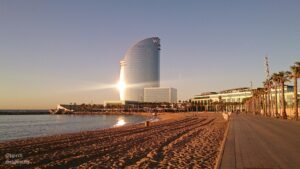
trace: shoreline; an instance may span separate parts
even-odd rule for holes
[[[67,115],[76,116],[87,116],[108,115],[112,115],[116,116],[120,115],[131,116],[129,115],[138,116],[148,117],[144,121],[138,122],[127,123],[123,125],[119,126],[114,125],[110,127],[101,128],[97,128],[85,130],[79,131],[66,132],[50,134],[33,136],[29,137],[18,138],[6,140],[0,140],[0,144],[3,143],[13,141],[25,140],[29,139],[33,139],[41,137],[50,137],[58,135],[70,134],[74,134],[83,132],[96,131],[108,129],[115,128],[124,127],[134,125],[143,124],[147,121],[154,122],[161,120],[158,116],[152,116],[152,114],[143,112],[134,112],[136,113],[126,114],[120,114],[116,113],[108,114],[52,114],[55,115],[64,115],[69,116]],[[50,115],[52,115],[51,113]]]
[[[216,112],[175,112],[177,113],[163,112],[157,113],[157,116],[153,116],[152,113],[148,112],[134,112],[123,114],[124,113],[115,112],[111,112],[103,114],[96,113],[96,114],[92,112],[88,113],[84,112],[84,113],[79,112],[78,114],[52,114],[55,115],[67,115],[65,116],[72,115],[84,116],[87,115],[96,115],[94,116],[101,115],[130,115],[143,116],[151,119],[146,119],[142,122],[128,123],[124,125],[120,126],[113,126],[105,128],[98,128],[80,131],[67,132],[52,134],[43,135],[27,137],[22,138],[18,138],[6,140],[0,140],[0,144],[3,143],[13,141],[25,140],[29,139],[33,139],[41,137],[51,137],[56,135],[73,134],[84,132],[95,131],[103,130],[107,129],[124,127],[128,126],[144,124],[147,121],[151,122],[149,123],[157,122],[165,120],[175,120],[181,118],[188,117],[192,117],[198,114],[199,115],[204,113],[207,114],[212,113],[212,114]]]
[[[225,127],[227,123],[223,119],[221,113],[197,113],[192,112],[188,113],[162,113],[158,114],[159,121],[155,122],[150,122],[150,126],[146,128],[144,124],[134,124],[125,126],[71,133],[58,134],[50,136],[37,137],[4,142],[0,142],[0,167],[10,168],[15,166],[3,164],[4,158],[4,154],[14,152],[23,154],[25,160],[27,160],[31,163],[23,167],[56,167],[60,166],[67,167],[99,167],[103,166],[118,167],[127,167],[140,168],[176,166],[185,167],[212,167],[215,165],[221,142],[224,138]]]
[[[124,125],[120,126],[113,126],[105,128],[98,128],[86,130],[81,131],[67,132],[52,134],[43,135],[27,137],[22,138],[18,138],[6,140],[0,140],[0,144],[3,143],[13,141],[18,141],[22,140],[33,139],[41,137],[50,137],[58,135],[70,134],[74,134],[83,132],[96,131],[114,128],[126,127],[127,126],[144,124],[147,121],[151,122],[149,123],[156,122],[163,120],[166,120],[171,118],[177,117],[177,116],[176,112],[174,115],[170,115],[170,113],[162,112],[164,113],[157,113],[157,116],[153,116],[152,113],[144,112],[132,112],[129,114],[125,114],[117,112],[111,112],[103,114],[94,114],[93,112],[89,113],[81,113],[81,112],[77,114],[52,114],[55,115],[76,115],[80,116],[91,115],[96,115],[94,116],[101,115],[131,115],[142,116],[150,118],[151,119],[146,119],[143,121],[142,122],[128,123]]]
[[[88,113],[84,112],[84,113],[79,112],[78,114],[52,114],[55,115],[66,115],[66,116],[70,115],[81,116],[90,115],[94,116],[93,115],[97,116],[98,115],[126,115],[143,116],[148,118],[143,121],[139,122],[131,123],[126,123],[125,125],[119,126],[113,126],[105,128],[98,128],[80,131],[67,132],[51,134],[44,135],[40,135],[28,137],[11,139],[7,140],[0,140],[0,144],[3,143],[7,142],[25,140],[29,139],[33,139],[41,137],[50,137],[58,135],[73,134],[84,132],[88,132],[105,130],[108,129],[117,128],[135,125],[144,125],[146,121],[149,121],[150,123],[162,121],[167,120],[175,120],[181,118],[188,117],[192,117],[198,114],[199,115],[204,113],[205,114],[213,113],[212,114],[216,113],[214,112],[175,112],[177,113],[163,112],[157,113],[157,116],[153,116],[152,113],[148,112],[134,112],[123,114],[125,113],[114,112],[104,113],[106,114],[92,113],[94,112]]]
[[[47,111],[33,111],[19,110],[21,111],[15,110],[17,111],[0,111],[0,115],[136,115],[151,116],[153,112],[117,112],[113,111],[109,112],[74,112],[70,113],[56,114],[51,113]],[[156,112],[157,114],[166,113],[170,113],[168,112]],[[188,112],[171,112],[174,113],[190,113]]]
[[[0,112],[0,116],[3,115],[49,115],[52,113],[46,112]]]

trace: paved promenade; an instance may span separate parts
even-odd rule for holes
[[[241,115],[233,115],[231,119],[223,156],[220,168],[223,169],[232,169],[236,168],[240,169],[247,168],[267,168],[300,169],[300,122],[291,121],[289,120],[275,119],[251,115]]]

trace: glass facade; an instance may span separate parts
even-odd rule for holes
[[[120,100],[137,101],[143,101],[144,97],[144,88],[151,87],[160,87],[160,39],[157,37],[151,37],[153,38],[148,38],[141,41],[137,43],[127,51],[121,63],[121,68],[122,72],[120,75],[120,80],[122,79],[126,87],[125,87],[124,91],[120,92]]]

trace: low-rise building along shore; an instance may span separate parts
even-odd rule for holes
[[[253,89],[252,89],[248,87],[240,87],[242,88],[237,88],[225,90],[218,92],[208,92],[202,93],[198,95],[196,95],[189,101],[195,106],[198,111],[245,111],[244,103],[245,99],[249,98],[253,96]],[[287,104],[287,113],[290,114],[292,113],[293,97],[293,86],[287,85],[284,87],[286,106]],[[280,93],[281,95],[281,90],[277,88],[277,96],[278,108],[280,108],[281,98]],[[271,92],[272,97],[271,98],[274,103],[275,101],[275,89],[272,89]],[[300,94],[300,92],[299,91],[298,94],[298,98]]]
[[[250,88],[244,87],[240,87],[242,88],[237,88],[225,90],[218,92],[207,92],[196,95],[191,100],[192,104],[197,105],[197,109],[200,111],[219,111],[221,110],[226,111],[243,110],[244,108],[242,104],[243,103],[243,99],[247,98],[252,97],[252,91]]]

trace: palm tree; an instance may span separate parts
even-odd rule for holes
[[[266,93],[265,95],[265,99],[266,111],[265,116],[270,116],[271,114],[271,103],[270,92],[271,94],[270,88],[271,84],[270,79],[266,79],[263,83]]]
[[[270,114],[269,115],[270,117],[274,116],[273,109],[274,105],[273,104],[272,89],[274,85],[272,80],[271,77],[268,79],[269,84],[268,87],[269,97],[268,95],[269,99],[268,97],[269,101],[269,108]]]
[[[261,114],[261,111],[265,108],[263,107],[264,103],[264,95],[265,91],[264,88],[257,88],[259,99],[259,114]]]
[[[267,92],[266,88],[261,88],[261,94],[262,100],[261,101],[262,103],[263,115],[266,116],[267,110],[267,99],[266,98]]]
[[[265,117],[267,113],[267,109],[266,94],[266,90],[264,87],[263,89],[261,97],[262,95],[262,104],[263,110],[263,114]]]
[[[288,82],[289,80],[289,79],[291,72],[287,71],[282,71],[278,73],[278,76],[281,89],[281,93],[282,109],[282,117],[285,119],[287,119],[286,108],[285,97],[284,86],[285,82]]]
[[[291,69],[292,73],[291,78],[295,79],[294,80],[294,105],[293,103],[294,107],[294,116],[295,120],[298,120],[298,103],[297,88],[297,79],[300,78],[300,62],[295,62],[294,66],[291,66]]]
[[[275,116],[278,117],[278,105],[277,90],[279,82],[279,80],[278,73],[274,73],[271,77],[272,80],[274,85],[275,93]]]
[[[259,93],[257,89],[253,89],[252,91],[253,95],[252,94],[253,108],[253,114],[256,114],[254,115],[258,114],[258,110],[259,108],[258,107]]]

